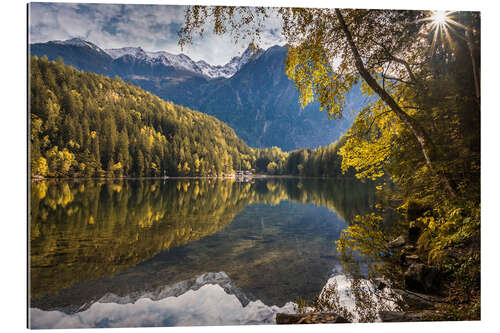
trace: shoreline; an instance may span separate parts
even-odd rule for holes
[[[100,180],[106,181],[123,180],[167,180],[171,179],[175,180],[184,179],[210,179],[221,180],[238,179],[234,177],[216,176],[169,176],[165,177],[161,176],[157,177],[30,177],[29,175],[28,179],[32,182],[45,181],[63,181],[61,180],[70,181],[77,181]],[[293,178],[304,179],[331,179],[354,180],[359,180],[355,177],[315,177],[309,176],[287,175],[276,175],[256,174],[248,178],[251,179],[259,179],[276,178],[289,179]]]

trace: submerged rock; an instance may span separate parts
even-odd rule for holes
[[[313,312],[309,313],[301,314],[296,314],[276,313],[276,324],[307,324],[330,323],[350,323],[347,319],[334,313],[328,313]]]

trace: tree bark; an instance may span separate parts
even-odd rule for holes
[[[474,54],[474,43],[472,39],[472,32],[468,31],[465,32],[468,47],[472,64],[475,88],[475,93],[478,104],[480,103],[480,83],[479,72],[476,65],[476,62]]]
[[[416,120],[405,112],[387,92],[387,91],[382,88],[364,66],[363,62],[349,30],[339,9],[335,9],[336,14],[355,60],[355,65],[359,73],[371,88],[391,109],[396,115],[410,130],[414,135],[420,146],[427,166],[431,172],[438,176],[446,190],[452,197],[455,197],[455,192],[451,186],[447,177],[441,173],[438,173],[435,169],[430,154],[430,147],[432,143],[424,129]]]

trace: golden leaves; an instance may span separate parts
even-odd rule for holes
[[[285,64],[285,71],[288,77],[295,82],[295,85],[299,92],[299,102],[303,109],[316,98],[320,104],[320,109],[328,112],[329,117],[336,119],[341,117],[344,103],[345,103],[344,95],[352,86],[354,81],[347,77],[338,75],[334,73],[327,54],[320,44],[308,43],[304,43],[298,46],[288,48],[288,55]]]
[[[384,233],[381,228],[382,224],[382,217],[378,216],[373,213],[363,216],[356,216],[352,225],[342,231],[339,240],[336,240],[337,250],[341,256],[347,256],[353,251],[357,251],[362,255],[371,258],[378,256],[387,251],[387,240]]]
[[[351,166],[357,171],[356,177],[360,179],[366,178],[374,180],[384,175],[384,168],[391,155],[392,146],[394,138],[395,121],[384,105],[378,101],[372,103],[361,112],[358,115],[352,127],[347,134],[347,139],[346,144],[339,149],[339,154],[342,155],[342,169],[345,173]]]

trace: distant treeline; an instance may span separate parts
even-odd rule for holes
[[[278,147],[255,149],[247,146],[229,126],[213,117],[163,100],[152,94],[116,78],[112,79],[101,75],[79,71],[65,64],[60,60],[51,63],[46,57],[32,57],[30,62],[31,150],[31,176],[60,177],[179,176],[218,176],[232,173],[236,170],[252,170],[260,173],[331,177],[341,175],[341,157],[336,153],[344,140],[336,142],[327,147],[297,150],[289,153],[283,152]]]
[[[345,139],[343,136],[341,139],[325,147],[321,146],[314,149],[300,149],[285,153],[276,147],[262,149],[257,152],[256,168],[257,172],[279,175],[291,175],[313,177],[327,177],[354,176],[354,172],[351,168],[344,174],[342,174],[341,166],[342,162],[342,158],[338,153],[339,149],[345,144]]]

